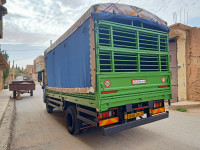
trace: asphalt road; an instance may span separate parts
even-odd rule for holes
[[[77,150],[100,149],[105,150],[109,149],[114,150],[161,150],[193,150],[200,149],[200,115],[170,111],[170,118],[156,122],[138,127],[114,134],[110,136],[102,136],[101,130],[98,128],[92,128],[83,133],[79,135],[74,136],[69,134],[66,128],[65,117],[65,112],[56,111],[52,114],[47,114],[42,98],[42,90],[38,84],[35,92],[32,98],[27,94],[21,94],[22,99],[16,101],[16,120],[13,133],[13,137],[11,145],[11,150],[69,150],[73,149]]]

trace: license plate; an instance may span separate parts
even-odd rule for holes
[[[134,85],[135,84],[146,84],[146,79],[134,79],[136,80],[132,80],[132,84]]]
[[[140,111],[140,112],[128,114],[125,114],[124,117],[126,119],[130,119],[142,116],[144,115],[144,111]]]

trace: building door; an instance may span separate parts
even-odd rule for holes
[[[172,94],[172,98],[171,102],[177,102],[178,100],[178,76],[177,71],[178,73],[177,56],[177,43],[176,39],[170,39],[169,46],[170,62],[171,76],[171,80]]]

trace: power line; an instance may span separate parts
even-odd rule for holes
[[[156,13],[168,4],[171,0],[170,0],[167,2],[161,7],[154,12],[155,13]]]
[[[28,60],[26,59],[27,57],[27,56],[19,59],[17,59],[14,61],[25,60],[23,59]],[[37,56],[34,55],[32,55],[28,57],[28,59],[35,57]]]

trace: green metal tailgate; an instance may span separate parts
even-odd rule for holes
[[[105,21],[95,21],[95,33],[96,45],[97,85],[97,92],[98,106],[100,111],[104,111],[111,107],[114,107],[128,104],[161,99],[171,99],[171,77],[169,62],[168,33],[167,32],[163,32],[156,30],[144,28],[141,23],[141,27],[136,26],[123,24],[113,22]]]

